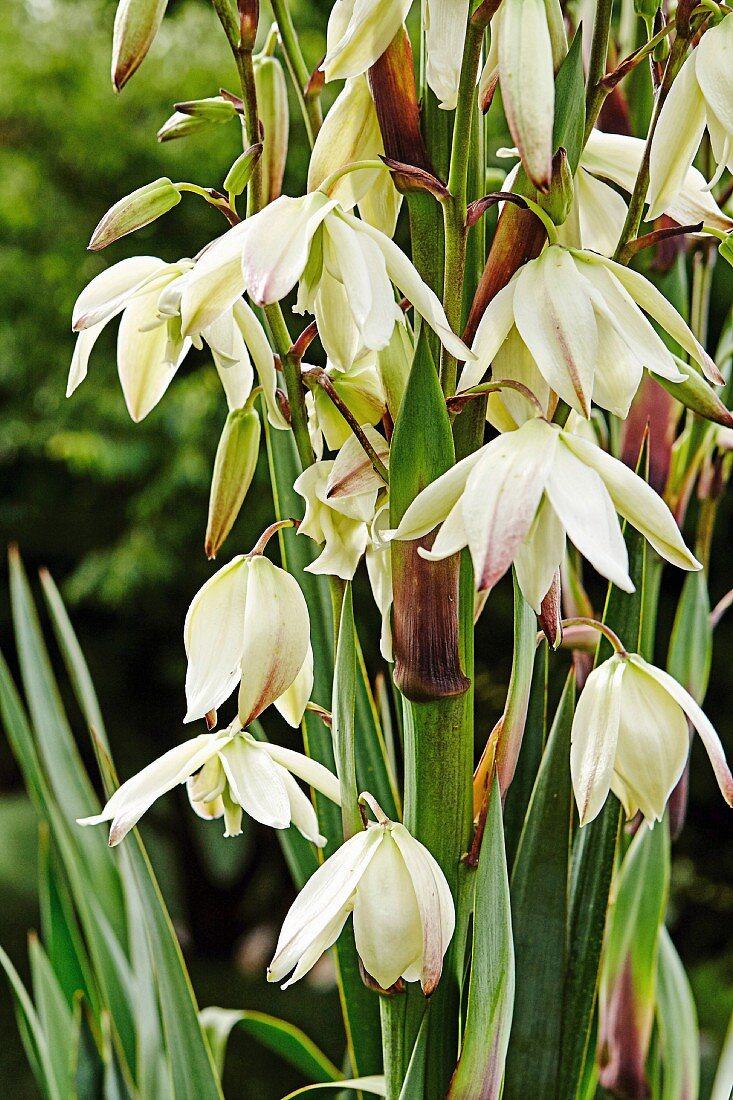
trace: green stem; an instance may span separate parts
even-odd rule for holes
[[[284,56],[292,79],[305,124],[310,146],[312,148],[323,121],[319,96],[306,92],[311,76],[304,59],[292,19],[287,0],[270,0],[274,17],[277,23]]]
[[[462,291],[465,273],[467,234],[466,226],[468,173],[472,127],[479,124],[476,109],[476,80],[483,39],[483,29],[469,20],[464,51],[453,131],[448,186],[450,197],[443,205],[445,242],[445,259],[443,289],[443,305],[451,328],[456,332],[460,330],[462,317]],[[444,393],[448,398],[455,393],[457,374],[457,359],[441,347],[441,381]]]
[[[690,326],[693,332],[702,345],[706,345],[708,333],[709,312],[712,287],[713,274],[717,253],[716,249],[706,242],[704,246],[694,252],[690,320]]]
[[[661,109],[672,85],[683,63],[689,40],[679,34],[673,42],[649,130],[643,157],[629,204],[626,220],[614,256],[615,261],[627,264],[630,258],[626,246],[637,236],[642,220],[643,211],[649,186],[651,148]]]
[[[601,82],[605,74],[613,5],[613,0],[598,0],[595,17],[587,81],[586,106],[586,124],[583,144],[585,145],[596,122],[607,93]]]

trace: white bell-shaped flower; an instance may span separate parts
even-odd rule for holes
[[[212,323],[238,299],[245,289],[256,303],[262,307],[282,299],[299,283],[297,311],[314,313],[319,323],[319,335],[332,362],[348,366],[359,349],[378,350],[386,347],[401,313],[394,296],[393,283],[408,298],[419,315],[435,330],[449,352],[462,360],[472,355],[450,328],[440,300],[424,282],[410,260],[387,235],[343,209],[339,202],[318,190],[298,198],[283,196],[223,235],[204,252],[189,279],[181,301],[182,329],[184,335]]]
[[[444,559],[468,545],[479,590],[491,589],[513,562],[522,594],[537,613],[564,558],[566,535],[596,570],[624,591],[634,591],[628,571],[628,555],[616,513],[629,521],[665,559],[686,570],[701,568],[699,563],[685,545],[674,518],[663,500],[635,472],[588,440],[537,417],[514,431],[502,434],[465,459],[427,486],[408,508],[392,537],[405,540],[420,538],[442,523],[431,550],[418,551],[428,559]]]
[[[657,217],[679,193],[707,128],[717,170],[711,184],[715,183],[726,168],[733,173],[733,18],[729,13],[722,21],[705,32],[682,66],[662,106],[652,140],[650,160],[649,219]]]
[[[681,776],[689,750],[688,720],[697,730],[712,763],[719,786],[728,804],[733,806],[733,781],[719,737],[709,720],[689,693],[668,673],[650,664],[636,654],[617,653],[594,670],[588,678],[576,708],[571,735],[571,773],[581,826],[593,820],[603,807],[610,789],[619,798],[629,818],[640,810],[649,825],[662,818],[668,798]]]
[[[312,657],[309,665],[310,625],[306,601],[295,578],[260,554],[252,556],[238,556],[212,576],[197,593],[187,613],[184,629],[184,639],[188,663],[186,679],[187,712],[184,721],[189,722],[215,711],[239,685],[239,721],[244,727],[289,690],[306,667],[295,694],[303,703],[296,715],[290,695],[280,711],[293,726],[299,723],[312,686]]]
[[[340,799],[338,779],[321,764],[300,753],[270,743],[256,740],[235,721],[227,730],[198,736],[175,747],[123,784],[110,798],[101,813],[78,821],[82,826],[111,821],[109,844],[117,845],[158,798],[180,784],[185,783],[192,807],[204,819],[225,818],[225,837],[240,834],[243,811],[262,824],[281,830],[295,824],[304,837],[321,847],[327,842],[320,832],[312,803],[294,780],[295,775],[339,805]]]
[[[701,367],[711,381],[723,381],[714,363],[675,308],[643,275],[594,253],[551,245],[537,258],[526,263],[489,304],[478,327],[472,346],[475,358],[461,373],[459,393],[478,384],[507,340],[516,333],[548,387],[584,417],[590,417],[591,400],[619,416],[625,417],[641,380],[644,367],[672,382],[685,380],[673,356],[642,311],[646,311]]]
[[[400,824],[388,820],[370,796],[362,796],[372,807],[379,820],[352,837],[315,872],[296,899],[284,921],[274,957],[268,970],[268,980],[279,982],[293,971],[286,987],[305,975],[337,938],[352,911],[357,951],[368,974],[384,989],[389,989],[401,978],[408,982],[419,981],[426,996],[436,988],[442,969],[442,962],[456,926],[453,898],[443,872],[429,851]]]

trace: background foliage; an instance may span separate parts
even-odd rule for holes
[[[222,34],[205,0],[174,1],[149,59],[119,99],[112,94],[108,73],[114,0],[27,0],[7,6],[0,24],[0,462],[0,546],[18,540],[30,573],[46,564],[61,586],[91,665],[122,775],[129,775],[182,738],[184,664],[181,627],[192,594],[213,571],[202,555],[210,470],[225,411],[216,374],[204,354],[190,356],[166,398],[141,426],[132,424],[125,409],[114,366],[115,324],[109,327],[94,352],[89,379],[68,403],[63,393],[74,340],[68,328],[72,305],[81,288],[104,266],[137,252],[173,260],[193,253],[225,225],[214,211],[189,195],[169,216],[100,256],[85,252],[85,244],[101,215],[122,195],[161,175],[217,187],[241,146],[236,122],[187,140],[159,146],[154,137],[176,101],[216,94],[220,85],[235,87],[235,74]],[[336,996],[327,964],[315,973],[309,989],[298,987],[283,995],[264,982],[264,962],[290,897],[279,848],[271,832],[248,822],[244,837],[226,843],[173,796],[162,801],[142,827],[182,940],[200,1002],[270,1010],[302,1024],[331,1057],[339,1058]],[[695,990],[709,1067],[733,1006],[733,857],[729,817],[708,768],[693,766],[688,827],[673,849],[672,931]],[[0,939],[23,974],[26,930],[38,924],[35,879],[36,824],[7,745],[0,743]],[[511,651],[511,590],[509,585],[494,595],[477,637],[477,694],[485,737],[502,709]],[[227,1097],[277,1097],[299,1080],[243,1038],[233,1038]],[[732,619],[718,629],[707,711],[733,752]],[[14,1080],[18,1098],[36,1096],[3,984],[0,988],[0,1080]],[[264,465],[222,558],[249,548],[273,515]],[[294,0],[292,5],[309,65],[321,58],[329,0]],[[733,586],[730,507],[719,522],[711,585],[713,601]],[[296,108],[293,113],[286,192],[302,188],[308,155]],[[371,674],[378,672],[377,627],[364,578],[357,578],[356,604],[375,629],[360,630]],[[662,608],[661,639],[674,613],[678,581],[670,576]],[[3,572],[0,620],[2,646],[11,651],[6,576]]]

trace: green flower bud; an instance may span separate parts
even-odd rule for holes
[[[174,105],[177,111],[187,116],[204,119],[211,122],[227,122],[238,115],[237,109],[233,101],[223,96],[216,96],[197,100],[181,102]]]
[[[167,0],[121,0],[117,8],[114,25],[111,73],[113,87],[116,91],[120,90],[141,64],[154,40],[166,10]]]
[[[139,188],[119,201],[106,213],[93,232],[88,248],[92,251],[97,251],[157,219],[178,204],[181,200],[181,195],[170,179],[163,177]]]
[[[567,219],[573,199],[573,175],[568,160],[566,150],[561,147],[553,157],[551,182],[547,194],[538,193],[537,202],[549,215],[555,225],[562,225]]]
[[[224,181],[224,190],[228,193],[238,196],[242,193],[247,185],[262,154],[263,148],[262,143],[256,143],[239,156],[230,169]]]
[[[258,105],[262,130],[263,150],[262,173],[263,197],[265,203],[271,202],[280,195],[288,149],[289,119],[287,84],[281,64],[274,56],[260,55],[254,59],[254,71]]]
[[[205,552],[209,559],[214,558],[228,535],[237,517],[253,478],[257,463],[261,430],[259,415],[249,402],[242,408],[230,411],[217,448],[211,487],[205,545]]]

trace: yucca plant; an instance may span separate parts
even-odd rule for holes
[[[264,431],[273,491],[273,521],[253,546],[217,570],[193,599],[185,623],[187,721],[206,725],[120,787],[84,663],[52,581],[43,582],[58,639],[95,748],[105,802],[100,811],[62,712],[20,564],[11,566],[17,641],[30,718],[4,671],[2,698],[7,731],[43,821],[43,940],[31,942],[32,1001],[6,959],[26,1050],[45,1093],[217,1096],[227,1033],[239,1022],[322,1087],[408,1100],[589,1100],[597,1095],[684,1100],[698,1096],[699,1057],[693,996],[666,925],[671,843],[681,825],[691,731],[699,733],[725,800],[733,805],[733,781],[719,737],[703,711],[714,627],[727,601],[711,612],[707,581],[715,519],[730,473],[730,322],[713,357],[708,347],[715,257],[733,258],[725,176],[733,167],[733,16],[723,4],[597,2],[586,30],[576,7],[553,0],[426,0],[411,16],[409,0],[336,0],[327,19],[325,60],[310,73],[286,1],[271,0],[274,22],[257,52],[261,22],[258,0],[212,0],[240,78],[237,90],[179,104],[158,135],[167,141],[239,119],[245,144],[220,189],[159,178],[118,201],[95,230],[89,247],[98,251],[162,216],[190,193],[208,203],[228,228],[192,259],[129,258],[103,270],[78,296],[69,395],[84,379],[96,336],[119,314],[118,365],[125,402],[136,421],[158,404],[191,346],[209,348],[229,406],[214,468],[205,551],[213,559],[231,534],[250,487]],[[237,837],[245,814],[279,831],[299,894],[285,919],[267,977],[287,985],[303,977],[327,949],[334,953],[347,1043],[342,1074],[297,1029],[261,1014],[198,1010],[136,824],[155,800],[184,782],[193,810]],[[512,670],[502,720],[490,731],[474,701],[474,626],[512,575],[514,607]],[[111,79],[119,91],[145,57],[165,13],[165,1],[123,0],[115,21]],[[388,686],[376,702],[360,650],[352,581],[363,557],[382,622],[380,645]],[[299,195],[281,195],[289,132],[287,70],[312,151]],[[665,563],[686,572],[664,670],[655,663],[660,582]],[[271,704],[303,737],[303,753],[264,739],[257,720]],[[493,162],[508,129],[516,165],[499,186]],[[295,334],[282,306],[297,286],[294,311],[314,318]],[[714,1100],[730,1090],[730,1051],[722,1058]],[[237,689],[237,717],[220,729],[218,712]],[[323,120],[322,85],[346,81]],[[95,825],[110,821],[109,850]]]

